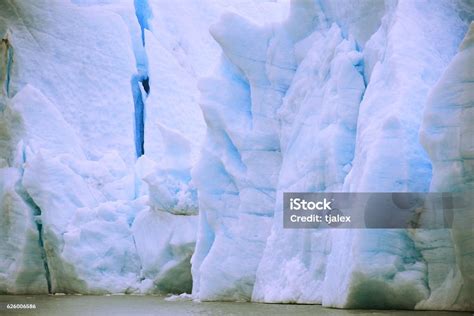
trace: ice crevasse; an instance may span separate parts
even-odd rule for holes
[[[473,213],[453,222],[453,229],[427,230],[289,230],[282,227],[282,192],[444,192],[473,190],[473,155],[474,6],[470,0],[436,1],[420,0],[376,1],[372,0],[214,1],[127,0],[9,1],[0,3],[0,293],[190,293],[198,300],[243,300],[272,303],[305,303],[342,308],[474,310]]]

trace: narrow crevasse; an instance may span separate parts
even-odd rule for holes
[[[51,275],[48,260],[48,256],[45,248],[44,233],[42,221],[41,216],[42,212],[39,206],[35,204],[35,203],[23,186],[18,182],[15,189],[18,194],[29,207],[33,216],[34,225],[37,231],[39,251],[43,264],[44,270],[44,274],[46,281],[47,289],[47,293],[51,294],[53,293],[52,288]],[[19,182],[23,178],[24,170],[23,165],[26,160],[26,156],[25,149],[20,141],[20,146],[16,149],[20,152],[17,154],[19,161],[16,161],[15,165],[19,166],[20,176]]]
[[[10,84],[11,72],[13,60],[13,48],[10,43],[8,33],[8,29],[6,33],[1,40],[0,49],[0,53],[2,57],[2,62],[0,66],[0,83],[2,83],[3,94],[7,97],[11,96],[10,95]]]
[[[134,0],[135,13],[139,24],[140,26],[141,33],[141,37],[143,48],[145,45],[145,35],[144,30],[146,29],[150,29],[148,20],[153,17],[152,13],[151,8],[148,2],[148,0]]]
[[[43,225],[41,221],[41,210],[28,195],[25,191],[24,193],[24,199],[27,204],[30,205],[31,209],[33,210],[34,220],[38,233],[38,242],[40,249],[41,258],[43,262],[45,276],[47,284],[48,293],[52,295],[52,287],[50,270],[48,262],[48,257],[45,248]]]
[[[50,293],[50,285],[48,272],[48,267],[42,242],[41,229],[37,224],[35,214],[35,210],[26,202],[18,191],[18,182],[21,176],[18,169],[10,167],[2,167],[0,171],[0,220],[0,240],[2,240],[0,247],[0,251],[2,254],[0,262],[0,293],[5,294],[11,293],[26,294],[45,294]]]
[[[148,64],[147,54],[145,47],[145,30],[149,28],[148,18],[149,20],[152,16],[152,12],[147,0],[134,0],[135,14],[140,27],[141,47],[135,47],[139,44],[132,38],[133,45],[135,46],[134,51],[137,69],[137,74],[132,76],[131,83],[132,92],[134,104],[134,116],[135,127],[134,131],[135,141],[135,149],[137,158],[145,154],[145,117],[146,113],[145,108],[145,101],[150,91]]]
[[[144,98],[146,98],[144,91],[140,86],[144,79],[139,75],[134,75],[131,80],[131,84],[134,104],[134,136],[136,156],[137,158],[145,154],[144,148],[145,148],[144,142],[145,134],[145,103]],[[146,80],[148,81],[148,77]]]
[[[9,31],[8,28],[0,44],[0,81],[2,88],[0,99],[0,227],[0,239],[3,243],[0,247],[0,252],[3,259],[0,263],[0,292],[5,293],[15,292],[20,293],[51,293],[51,283],[47,258],[44,246],[41,219],[41,211],[28,197],[21,184],[23,173],[22,163],[24,159],[24,153],[21,139],[24,135],[23,120],[17,111],[11,107],[10,85],[12,66],[14,55],[13,47],[9,39]]]

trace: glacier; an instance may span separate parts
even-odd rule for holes
[[[8,52],[9,59],[4,62],[2,53],[1,143],[2,187],[2,246],[1,293],[81,293],[85,294],[178,292],[191,290],[190,259],[194,248],[197,223],[195,193],[189,183],[189,165],[161,165],[158,169],[153,159],[143,156],[138,161],[137,156],[136,83],[145,101],[146,95],[143,77],[147,75],[148,67],[146,52],[140,37],[143,31],[138,18],[142,5],[131,2],[76,1],[50,4],[46,1],[40,3],[8,2],[1,3],[2,51]],[[186,184],[180,204],[157,210],[148,198],[147,178],[152,191],[170,192]],[[163,227],[161,234],[153,234],[156,228],[146,222],[157,223]],[[177,170],[177,179],[170,173],[163,174],[163,170]],[[144,256],[151,249],[158,258]],[[163,188],[154,187],[156,177]],[[179,271],[185,272],[183,277],[175,278]],[[175,185],[167,187],[170,177]],[[168,157],[176,152],[171,148]],[[83,110],[74,114],[74,108]],[[162,244],[157,248],[149,246]],[[178,213],[190,209],[188,213]]]
[[[201,162],[195,168],[200,207],[200,230],[193,260],[193,295],[201,300],[247,300],[278,303],[310,303],[339,308],[472,309],[472,283],[469,279],[469,257],[472,252],[472,221],[459,230],[463,233],[429,231],[413,233],[405,230],[293,231],[282,228],[282,192],[411,192],[424,192],[430,189],[433,156],[427,155],[418,138],[428,94],[454,57],[472,18],[472,8],[464,2],[452,3],[431,3],[420,1],[387,2],[383,7],[371,6],[370,0],[358,5],[353,16],[365,17],[355,22],[347,17],[351,3],[342,3],[338,8],[327,2],[293,1],[287,21],[276,25],[256,26],[235,15],[224,15],[219,23],[211,27],[211,33],[222,47],[223,55],[219,70],[200,84],[202,109],[209,128]],[[255,171],[246,159],[250,150],[257,150],[262,162]],[[457,180],[464,184],[472,176],[469,167],[464,167],[468,174]],[[448,185],[440,190],[448,192],[457,189]],[[473,103],[471,95],[465,97],[467,104]],[[449,291],[451,299],[440,300]],[[269,183],[262,180],[271,181],[277,173],[277,182]],[[468,155],[457,159],[470,161]],[[471,89],[459,88],[464,94]],[[203,180],[212,178],[212,184]],[[249,150],[248,142],[254,143]],[[452,159],[447,164],[452,168]]]
[[[283,192],[472,192],[474,188],[474,66],[474,4],[469,0],[436,1],[420,0],[277,0],[213,0],[191,1],[149,0],[120,0],[20,1],[1,1],[0,7],[0,294],[136,294],[191,293],[195,301],[241,301],[313,304],[340,308],[448,310],[474,311],[474,200],[464,213],[456,214],[451,229],[283,229]]]

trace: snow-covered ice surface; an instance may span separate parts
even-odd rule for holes
[[[0,1],[0,271],[0,293],[186,293],[169,300],[248,300],[273,303],[311,303],[340,308],[368,308],[474,310],[474,248],[473,209],[454,218],[452,230],[287,230],[282,227],[282,192],[323,192],[472,191],[474,174],[474,86],[473,2],[469,0],[436,1],[420,0],[302,0],[284,1],[212,0],[188,1],[154,0],[122,0],[18,1]]]

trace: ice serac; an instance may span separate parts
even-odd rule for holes
[[[305,95],[292,107],[302,113],[302,118],[283,117],[283,122],[291,123],[286,130],[306,130],[295,137],[282,129],[283,142],[289,144],[283,155],[283,163],[279,179],[280,193],[287,191],[337,191],[342,190],[366,192],[381,191],[427,191],[430,178],[430,164],[417,140],[422,111],[428,92],[453,54],[464,28],[454,9],[451,5],[434,8],[427,14],[421,2],[399,1],[396,6],[387,5],[379,28],[366,43],[362,52],[358,52],[358,45],[345,45],[350,49],[345,52],[340,48],[330,55],[326,51],[342,36],[319,39],[324,44],[312,47],[307,54],[318,54],[324,62],[319,65],[307,57],[300,64],[297,73],[309,62],[321,72],[326,67],[332,67],[327,76],[322,78],[322,88],[317,88],[329,102],[313,101],[314,108],[301,108],[309,98]],[[280,302],[321,303],[326,306],[361,308],[412,308],[430,294],[425,282],[427,270],[422,257],[414,242],[406,231],[323,231],[313,232],[289,231],[281,229],[281,201],[277,200],[274,228],[267,242],[267,249],[259,267],[253,298],[259,301]],[[298,83],[296,75],[284,100],[291,101],[293,89]],[[323,10],[329,21],[334,20],[344,27],[344,21],[337,20],[332,12]],[[398,159],[390,148],[402,150],[406,159]],[[438,25],[443,32],[430,33],[428,25]],[[340,70],[340,79],[335,65],[343,65],[340,58],[349,66]],[[313,112],[317,114],[315,123],[308,124]],[[446,38],[441,42],[447,47],[437,47],[438,38]],[[420,58],[410,63],[408,56],[414,55]],[[346,42],[350,43],[352,33],[342,30],[350,37]],[[334,90],[339,99],[330,99]],[[281,108],[282,114],[295,112]],[[444,53],[433,56],[433,49]],[[368,84],[364,92],[363,75]],[[353,89],[343,90],[344,83]],[[318,40],[324,33],[313,35]],[[409,27],[410,33],[402,36]]]
[[[474,68],[466,65],[474,65],[474,23],[471,22],[470,28],[459,48],[459,52],[455,55],[444,73],[430,93],[425,111],[420,136],[421,142],[427,151],[433,163],[433,179],[429,190],[436,192],[465,192],[468,199],[462,209],[454,213],[452,230],[422,231],[416,232],[414,238],[417,242],[428,268],[428,283],[431,290],[430,296],[425,300],[417,304],[416,308],[423,309],[430,308],[445,309],[474,310],[474,304],[472,298],[474,294],[474,267],[473,263],[474,249],[474,216],[472,212],[474,205],[473,195],[474,187]],[[438,246],[435,252],[433,245]]]
[[[22,186],[36,208],[40,210],[44,248],[50,274],[52,292],[101,294],[108,293],[146,293],[156,291],[141,275],[142,266],[132,225],[139,213],[148,210],[148,200],[146,196],[135,199],[135,181],[132,171],[118,155],[110,152],[97,161],[85,159],[74,133],[51,104],[38,90],[30,86],[27,86],[12,99],[12,108],[17,111],[25,124],[23,137],[25,149],[23,156],[24,173],[22,181]],[[161,234],[147,241],[155,243],[167,241],[165,235]],[[34,109],[41,109],[40,116]],[[142,230],[149,235],[150,231]],[[180,250],[178,241],[176,247]]]
[[[222,48],[223,56],[214,75],[200,82],[201,99],[200,103],[208,128],[202,157],[192,173],[199,193],[200,224],[196,249],[192,260],[193,278],[193,295],[202,300],[250,300],[257,268],[270,227],[273,214],[275,191],[281,160],[277,111],[290,84],[296,67],[296,60],[292,50],[294,43],[306,36],[312,28],[316,15],[310,2],[295,4],[287,22],[259,25],[234,13],[224,14],[219,22],[211,27],[210,32]]]
[[[134,221],[132,229],[137,250],[141,264],[141,270],[140,274],[143,286],[147,293],[187,293],[191,292],[192,286],[191,265],[190,260],[193,253],[196,241],[196,233],[198,216],[177,215],[167,212],[153,209],[149,209],[140,213]]]
[[[150,92],[145,101],[146,114],[145,123],[144,151],[150,159],[157,161],[163,158],[164,141],[160,126],[174,130],[189,140],[192,160],[194,163],[198,158],[200,149],[205,137],[206,127],[202,113],[199,107],[199,92],[197,88],[198,79],[211,73],[220,54],[220,47],[209,33],[209,26],[218,21],[220,16],[226,12],[238,12],[257,21],[267,21],[278,20],[283,13],[285,5],[264,1],[231,0],[219,1],[212,0],[192,1],[180,1],[156,0],[149,2],[149,9],[153,12],[147,23],[148,28],[144,30],[145,48],[148,60],[148,71]]]
[[[73,129],[63,118],[55,105],[49,101],[37,88],[27,85],[9,101],[9,107],[18,115],[17,138],[21,139],[13,152],[15,159],[10,158],[10,165],[17,168],[22,176],[17,185],[20,195],[35,217],[38,238],[37,242],[41,249],[44,269],[49,283],[49,290],[55,292],[74,292],[87,291],[84,280],[77,276],[74,266],[75,260],[63,256],[65,241],[64,237],[70,223],[78,208],[95,206],[109,199],[125,198],[133,195],[134,187],[132,178],[128,178],[125,165],[118,155],[107,154],[99,161],[86,160],[80,141]],[[14,236],[16,232],[10,231],[8,235]],[[14,133],[16,129],[12,127],[10,132]]]
[[[281,141],[283,159],[278,185],[274,224],[258,269],[256,282],[252,297],[254,301],[275,302],[321,303],[324,292],[326,265],[331,248],[333,233],[328,230],[315,231],[282,229],[282,197],[284,192],[325,191],[340,191],[354,155],[358,108],[365,89],[363,78],[361,74],[362,54],[356,50],[356,41],[344,39],[340,28],[334,24],[327,29],[322,19],[320,26],[321,30],[316,31],[296,45],[296,51],[302,59],[279,113],[282,122]]]
[[[155,163],[146,155],[141,157],[139,161],[143,182],[148,189],[149,197],[148,202],[149,208],[140,212],[136,217],[133,223],[132,230],[137,251],[140,258],[141,266],[140,276],[142,281],[142,292],[153,293],[161,293],[165,292],[178,293],[190,292],[192,288],[191,265],[190,260],[196,244],[197,218],[197,193],[191,178],[191,143],[178,132],[171,130],[163,126],[159,126],[164,143],[163,156],[159,163]]]
[[[190,169],[196,162],[204,140],[206,131],[204,118],[199,105],[197,83],[199,77],[211,72],[215,61],[220,56],[220,48],[208,31],[210,24],[216,22],[224,11],[241,12],[257,20],[268,19],[276,19],[282,11],[279,4],[236,0],[226,1],[174,2],[161,0],[149,2],[153,15],[148,24],[149,29],[145,31],[145,45],[149,63],[150,93],[146,100],[145,138],[144,147],[147,159],[156,161],[158,168],[146,176],[145,180],[152,195],[150,202],[152,210],[177,214],[176,220],[181,221],[188,220],[178,216],[191,214],[197,212],[196,181],[191,181]],[[170,153],[167,148],[174,149]]]
[[[178,215],[195,215],[198,213],[197,196],[197,192],[194,184],[191,178],[191,143],[178,132],[160,126],[161,135],[163,135],[164,146],[163,157],[153,171],[144,176],[143,180],[147,183],[150,197],[149,198],[152,209],[163,211]]]
[[[368,52],[364,59],[366,65],[375,65],[365,73],[368,84],[359,109],[355,154],[349,173],[344,182],[343,190],[358,192],[384,192],[428,191],[431,175],[431,165],[418,140],[418,132],[422,119],[422,115],[429,91],[453,56],[465,30],[465,26],[459,16],[453,3],[414,1],[399,1],[395,7],[388,7],[380,28],[365,45],[364,52]],[[371,230],[367,231],[350,231],[348,235],[350,245],[345,251],[343,247],[335,246],[328,259],[325,290],[322,303],[327,306],[355,308],[414,308],[418,302],[428,297],[430,290],[426,282],[429,272],[419,249],[408,232],[403,230]],[[344,267],[345,274],[336,273]],[[342,251],[350,252],[351,256],[345,256]],[[336,234],[332,240],[340,239]],[[374,56],[381,57],[376,62]]]
[[[463,2],[400,1],[379,2],[375,7],[364,1],[349,5],[353,10],[337,6],[328,1],[293,1],[288,21],[281,24],[257,26],[233,14],[222,15],[221,22],[211,27],[211,33],[224,51],[215,74],[200,82],[201,106],[208,129],[201,159],[194,170],[193,176],[198,189],[200,220],[197,245],[192,261],[193,295],[200,300],[247,300],[266,302],[317,303],[337,308],[470,309],[466,303],[432,303],[444,294],[433,296],[434,290],[444,279],[437,276],[452,263],[437,265],[436,258],[426,259],[438,250],[448,258],[467,256],[469,243],[453,247],[449,235],[440,235],[433,249],[427,249],[428,243],[407,230],[340,230],[302,231],[282,229],[282,192],[301,191],[400,192],[429,190],[432,172],[430,159],[417,138],[429,92],[454,56],[467,27],[465,21],[471,19],[470,6]],[[457,259],[464,272],[452,275],[461,283],[470,284],[468,261]],[[252,160],[248,160],[249,154],[265,162],[257,167]],[[447,282],[444,287],[456,292],[456,284]],[[469,69],[469,59],[459,62]],[[469,176],[455,180],[465,184]]]

